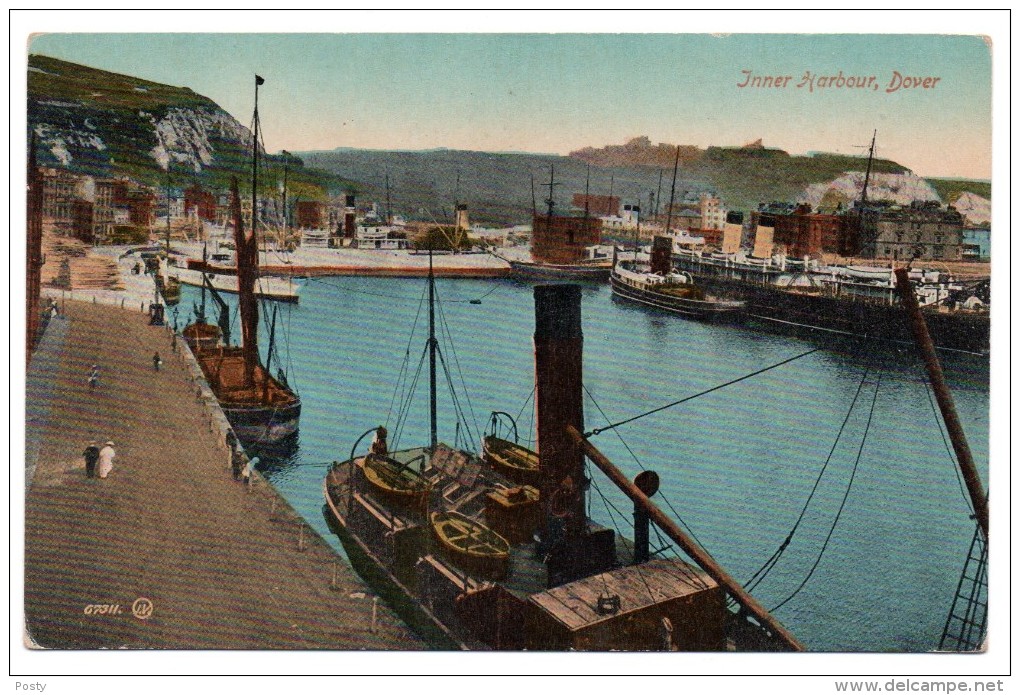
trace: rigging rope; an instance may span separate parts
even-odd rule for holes
[[[697,544],[708,552],[708,551],[691,528],[680,515],[663,491],[661,498],[675,518]],[[643,464],[622,436],[618,431],[614,432],[628,452],[642,471],[647,470]],[[591,402],[607,422],[610,422],[609,418],[589,390],[586,385],[582,385],[585,392]]]
[[[715,386],[703,391],[621,421],[596,429],[584,434],[584,438],[590,438],[608,430],[616,428],[642,418],[662,411],[731,385],[735,384],[774,369],[821,350],[823,348],[815,348],[795,356],[724,383]]]
[[[859,448],[844,495],[824,542],[814,563],[808,573],[795,590],[775,607],[769,610],[773,613],[777,611],[796,596],[806,585],[819,565],[837,526],[845,507],[857,473],[874,414],[882,378],[881,371],[876,381],[872,402]]]
[[[942,419],[935,402],[927,379],[923,377],[921,381],[924,386],[929,403],[931,408],[945,448],[950,458],[951,466],[955,474],[956,479],[967,510],[973,520],[976,516],[970,497],[965,488],[959,468],[958,462],[956,456],[951,447],[944,429]]]
[[[790,544],[804,517],[837,448],[865,384],[871,369],[870,358],[868,364],[863,371],[859,384],[830,450],[797,519],[788,535],[773,554],[754,574],[744,585],[744,588],[750,591],[757,587],[771,571]]]

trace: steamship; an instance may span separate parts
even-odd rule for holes
[[[407,622],[437,635],[443,646],[470,649],[531,650],[801,650],[801,644],[650,500],[658,488],[658,475],[648,470],[631,482],[583,436],[581,290],[576,284],[536,285],[535,361],[538,447],[542,455],[533,476],[508,478],[506,468],[438,441],[434,389],[431,393],[431,441],[424,446],[390,452],[374,443],[369,453],[356,453],[370,429],[355,443],[348,460],[333,465],[324,479],[325,514],[356,568]],[[636,524],[632,540],[588,519],[585,456],[634,502]],[[652,553],[648,541],[651,521],[694,561]],[[430,356],[436,349],[430,273]],[[740,608],[735,612],[726,607],[728,596]],[[432,385],[436,360],[430,359]]]
[[[667,237],[654,237],[650,265],[643,266],[637,259],[637,252],[634,260],[615,259],[610,281],[613,295],[637,303],[690,318],[715,321],[738,320],[744,312],[746,302],[720,299],[706,294],[694,281],[688,272],[675,272],[670,261],[671,239]]]

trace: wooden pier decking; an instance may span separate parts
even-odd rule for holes
[[[186,363],[172,348],[167,330],[149,326],[147,313],[69,300],[65,316],[55,319],[30,363],[27,384],[26,442],[25,585],[24,607],[27,645],[58,649],[133,648],[156,649],[420,649],[427,646],[394,616],[323,539],[311,530],[267,482],[257,476],[251,490],[232,479],[219,429],[213,426]],[[81,453],[89,439],[114,442],[117,456],[107,479],[86,479]],[[100,385],[92,392],[86,381],[91,364],[100,364]],[[164,361],[156,373],[151,358],[157,350]]]

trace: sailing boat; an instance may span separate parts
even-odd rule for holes
[[[274,352],[275,328],[275,309],[269,332],[270,343],[266,365],[261,364],[258,346],[258,306],[254,288],[258,274],[258,246],[253,224],[251,229],[245,229],[237,182],[234,178],[231,187],[237,266],[237,288],[242,336],[240,346],[218,345],[210,346],[208,342],[190,343],[204,375],[239,440],[244,444],[277,442],[297,432],[301,407],[300,397],[288,386],[281,370],[279,379],[272,376],[270,364]],[[265,81],[256,75],[252,178],[252,210],[257,211],[259,122],[257,107],[258,86]],[[210,336],[212,331],[193,328],[194,324],[185,329],[185,335]],[[226,307],[206,277],[206,286],[220,303],[222,319]]]
[[[466,649],[649,650],[802,649],[801,645],[649,500],[658,487],[656,474],[642,475],[633,485],[578,433],[583,428],[582,383],[581,288],[577,285],[540,285],[536,287],[535,358],[537,426],[541,464],[536,484],[521,484],[470,453],[439,443],[436,432],[434,294],[429,274],[430,315],[431,441],[428,446],[382,454],[379,436],[368,454],[356,455],[360,443],[377,428],[366,431],[353,446],[349,460],[333,464],[323,483],[327,517],[357,570],[385,596],[409,624],[430,628],[445,644]],[[586,455],[635,501],[635,532],[633,544],[587,517],[587,478],[582,455]],[[649,548],[649,518],[698,563],[701,569],[680,558],[653,556]],[[726,594],[742,607],[738,616],[726,609]]]

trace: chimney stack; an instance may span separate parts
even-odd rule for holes
[[[351,239],[355,237],[355,219],[356,215],[355,198],[354,194],[346,194],[345,199],[344,224],[344,237]]]
[[[664,275],[669,274],[672,270],[672,239],[662,236],[654,236],[651,257],[651,272]]]

